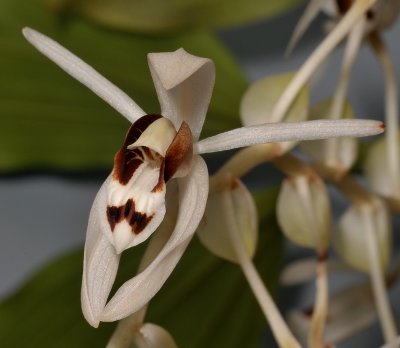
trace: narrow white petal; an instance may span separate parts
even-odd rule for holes
[[[214,64],[210,59],[193,56],[181,48],[174,52],[156,53],[152,53],[148,55],[149,66],[156,89],[161,108],[161,114],[171,120],[177,130],[184,120],[189,126],[196,141],[199,137],[211,97],[213,87],[215,78],[215,69]]]
[[[145,305],[158,291],[170,275],[185,250],[193,235],[203,215],[205,209],[208,193],[208,174],[206,165],[204,161],[201,157],[194,157],[192,169],[188,176],[178,179],[179,191],[179,211],[176,224],[173,232],[170,238],[163,248],[150,264],[137,275],[123,284],[106,306],[101,316],[101,321],[114,321],[125,317],[133,313]]]
[[[306,140],[311,140],[331,138],[346,136],[359,137],[368,136],[382,133],[384,129],[382,121],[366,120],[316,120],[312,121],[285,123],[274,123],[245,127],[239,128],[204,139],[195,144],[194,151],[199,154],[215,152],[237,148],[264,143]]]
[[[109,176],[100,189],[95,199],[90,213],[85,244],[83,274],[81,293],[81,302],[83,314],[90,325],[97,327],[99,323],[99,316],[104,308],[116,276],[119,262],[119,255],[116,254],[114,246],[110,243],[103,230],[109,228],[106,218],[105,210],[107,205],[106,200],[106,188],[111,179]]]
[[[317,15],[320,10],[321,10],[322,6],[327,0],[310,0],[305,10],[297,24],[295,28],[287,48],[284,56],[289,56],[300,39],[309,26],[312,21]]]
[[[42,34],[30,28],[23,28],[23,33],[26,39],[42,53],[73,77],[83,84],[128,119],[132,123],[137,119],[146,114],[129,96],[101,75],[95,70],[76,56],[53,40]]]

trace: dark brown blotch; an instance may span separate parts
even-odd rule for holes
[[[122,146],[115,156],[114,159],[114,166],[113,175],[114,179],[119,181],[122,185],[126,185],[136,170],[143,162],[143,155],[139,149],[128,150],[127,146],[135,142],[140,136],[148,127],[152,123],[162,117],[162,115],[152,114],[144,116],[139,119],[134,123],[132,125],[128,131],[124,142]]]
[[[116,206],[107,206],[107,218],[110,225],[111,231],[114,231],[116,224],[126,220],[131,227],[132,231],[136,235],[143,231],[148,224],[152,219],[154,214],[149,216],[147,214],[138,212],[135,211],[135,203],[132,199],[128,199],[124,205],[118,207]]]
[[[148,216],[143,213],[138,212],[134,212],[129,222],[133,232],[136,234],[138,234],[144,230],[144,229],[152,219],[154,215]]]
[[[113,231],[115,227],[115,225],[121,221],[122,221],[123,216],[122,215],[122,208],[124,207],[108,206],[107,209],[107,218],[110,225],[111,231]]]

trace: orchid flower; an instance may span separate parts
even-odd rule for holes
[[[115,156],[113,170],[99,190],[91,209],[86,236],[81,297],[83,315],[92,326],[97,327],[100,321],[114,321],[128,316],[145,306],[162,286],[178,262],[201,220],[206,206],[209,179],[206,165],[200,154],[247,146],[261,143],[348,136],[362,136],[380,133],[383,127],[381,122],[353,120],[339,121],[318,121],[283,124],[265,124],[240,128],[199,141],[200,135],[214,84],[215,72],[214,64],[210,59],[193,56],[182,49],[173,52],[148,54],[148,62],[161,108],[160,114],[147,114],[127,95],[80,59],[51,39],[26,27],[23,32],[28,41],[46,56],[112,106],[132,123],[121,148]],[[164,219],[166,210],[165,197],[171,181],[175,181],[178,188],[175,199],[179,202],[176,221],[168,238],[157,246],[157,250],[134,277],[124,283],[107,303],[117,273],[121,252],[145,241],[155,232]]]

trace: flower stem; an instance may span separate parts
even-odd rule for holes
[[[398,98],[397,95],[398,91],[392,64],[390,56],[382,39],[377,33],[370,34],[370,42],[381,64],[385,78],[385,87],[386,91],[385,96],[386,122],[386,136],[388,147],[387,153],[389,166],[388,170],[390,174],[391,186],[396,197],[400,197],[400,165],[399,142]]]
[[[361,18],[350,32],[347,42],[338,83],[336,87],[331,106],[329,117],[331,119],[341,119],[346,96],[347,95],[350,73],[362,41],[365,25],[365,19]],[[337,153],[338,139],[327,139],[326,158],[326,162],[328,166],[335,167],[337,164]]]
[[[316,348],[325,347],[324,338],[324,330],[327,319],[328,309],[328,286],[327,267],[326,263],[327,257],[327,252],[321,252],[318,256],[317,264],[316,269],[316,295],[314,308],[308,340],[310,348]]]
[[[228,219],[230,226],[228,228],[232,245],[237,255],[239,263],[246,278],[271,328],[273,334],[280,348],[300,348],[301,346],[290,331],[281,315],[272,298],[262,281],[248,254],[237,230],[236,222],[231,219]],[[233,205],[229,195],[229,191],[223,191],[224,199],[224,208],[233,214]]]
[[[298,71],[278,100],[271,115],[271,122],[279,122],[286,113],[301,89],[307,82],[318,67],[340,42],[353,27],[355,22],[359,19],[376,0],[356,0],[349,10],[338,24],[324,40],[314,51]]]
[[[370,203],[361,205],[364,223],[364,228],[366,236],[366,242],[369,261],[371,282],[378,314],[386,343],[394,341],[398,335],[395,323],[391,309],[385,284],[385,281],[380,262],[378,243],[373,228],[372,211],[373,207]]]

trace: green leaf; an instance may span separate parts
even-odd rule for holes
[[[207,32],[192,32],[166,38],[155,38],[125,34],[104,30],[79,20],[62,23],[42,7],[39,0],[2,0],[0,4],[0,108],[1,125],[0,172],[37,168],[48,168],[66,170],[81,170],[110,167],[115,153],[122,143],[128,124],[122,116],[44,57],[25,41],[21,33],[22,26],[31,26],[60,42],[133,97],[138,104],[149,113],[160,111],[148,67],[146,56],[148,52],[169,51],[182,47],[191,53],[212,58],[216,64],[217,76],[215,89],[205,126],[203,136],[217,133],[240,125],[238,114],[240,98],[248,84],[235,62],[216,39]]]
[[[160,33],[181,31],[196,28],[214,28],[242,24],[276,15],[297,5],[303,1],[299,0],[209,0],[175,0],[171,1],[157,0],[138,1],[132,0],[46,0],[46,4],[55,12],[74,12],[86,17],[98,23],[116,29],[147,33]]]
[[[239,267],[215,257],[205,250],[195,238],[192,242],[170,278],[151,303],[146,320],[162,326],[170,332],[180,347],[191,347],[195,348],[212,347],[259,347],[267,325]],[[80,308],[80,286],[83,256],[81,250],[67,255],[47,266],[35,276],[16,294],[0,305],[0,343],[3,348],[20,347],[55,347],[60,348],[101,347],[105,345],[115,326],[115,323],[102,323],[99,329],[92,328],[84,321]],[[260,194],[256,202],[261,216],[260,240],[255,260],[261,275],[270,289],[275,287],[280,260],[281,235],[276,226],[273,212],[277,191]],[[136,248],[123,257],[117,280],[119,285],[123,279],[133,276],[134,265],[139,261],[142,247]]]

